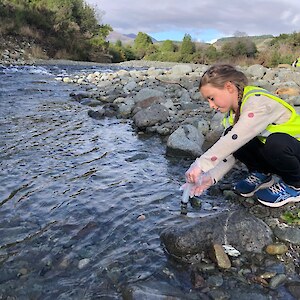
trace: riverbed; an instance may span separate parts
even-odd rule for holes
[[[164,228],[184,221],[186,217],[180,215],[180,186],[184,181],[184,172],[192,161],[166,158],[164,144],[160,137],[140,134],[133,128],[131,120],[111,118],[96,120],[87,116],[88,108],[72,100],[68,94],[81,91],[82,87],[57,82],[54,77],[94,71],[113,71],[111,67],[73,66],[22,66],[0,67],[0,146],[1,152],[0,219],[0,296],[15,299],[121,299],[125,289],[130,285],[153,278],[162,282],[171,283],[176,288],[187,291],[191,288],[189,274],[184,267],[177,265],[168,258],[160,242],[159,235]],[[211,210],[189,208],[191,217],[212,214],[226,208],[225,202],[206,195],[203,200]]]

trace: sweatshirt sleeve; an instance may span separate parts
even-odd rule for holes
[[[280,124],[284,121],[288,120],[291,114],[289,110],[279,103],[263,95],[249,97],[247,101],[242,108],[242,112],[238,121],[228,133],[220,138],[215,144],[200,157],[196,159],[196,163],[204,173],[215,168],[227,167],[228,165],[220,163],[225,159],[231,155],[245,144],[265,130],[268,125],[272,123]],[[212,173],[220,174],[216,170]],[[216,175],[216,177],[220,177],[220,175]]]

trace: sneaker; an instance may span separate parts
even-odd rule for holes
[[[300,202],[300,189],[299,189],[289,186],[282,181],[278,181],[280,182],[274,184],[268,188],[260,190],[255,193],[259,202],[267,206],[272,207],[279,207],[284,205],[290,202]]]
[[[265,174],[257,172],[253,172],[249,174],[249,176],[245,179],[240,181],[235,185],[234,190],[236,193],[244,197],[250,197],[254,195],[254,193],[260,189],[270,187],[274,182],[272,175],[268,174]]]

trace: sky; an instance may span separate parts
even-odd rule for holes
[[[209,42],[214,42],[217,38],[232,36],[239,32],[246,33],[248,36],[270,34],[276,36],[282,33],[300,32],[300,0],[229,0],[227,1],[221,0],[132,0],[128,1],[122,0],[84,0],[89,4],[95,7],[101,16],[101,23],[108,24],[117,32],[124,34],[143,32],[160,41],[167,39],[181,41],[185,33],[190,34],[194,41]]]

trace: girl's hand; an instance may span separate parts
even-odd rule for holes
[[[190,168],[186,171],[185,175],[186,179],[186,182],[191,183],[195,183],[199,181],[200,175],[202,172],[201,168],[200,168],[195,162],[191,164]]]
[[[192,187],[190,193],[190,195],[200,196],[201,194],[211,186],[213,185],[213,180],[210,176],[209,173],[202,173],[201,176],[200,181],[195,183]]]

